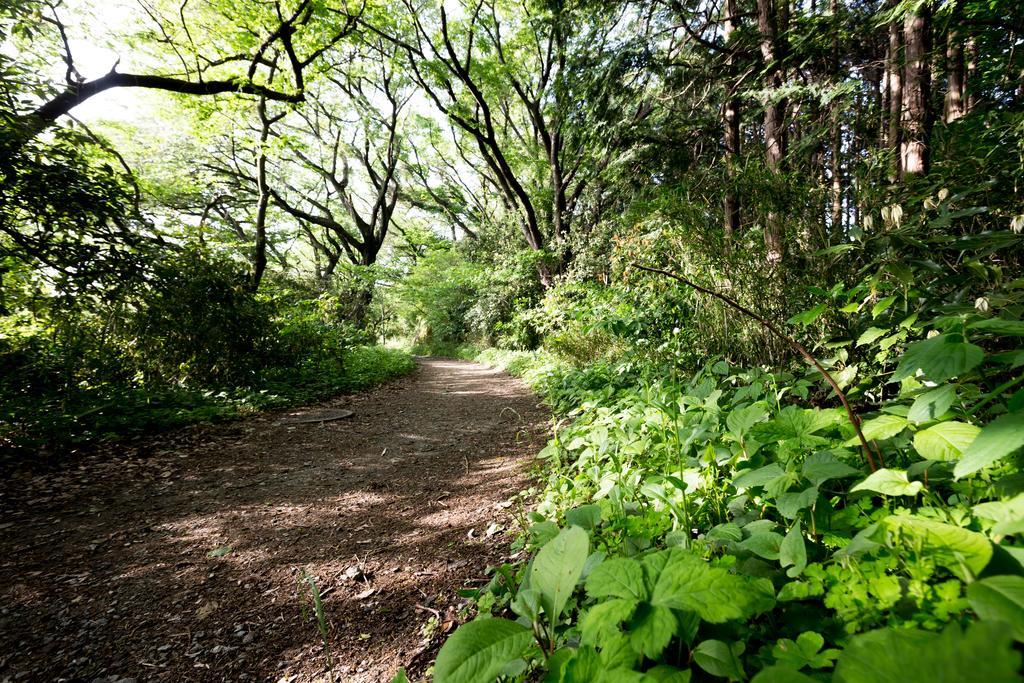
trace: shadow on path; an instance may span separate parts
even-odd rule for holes
[[[388,681],[400,664],[428,665],[432,643],[420,633],[426,620],[439,615],[440,633],[452,626],[454,592],[501,558],[510,497],[525,486],[525,461],[543,445],[545,414],[523,384],[495,370],[462,361],[423,358],[416,373],[368,393],[343,397],[317,406],[220,425],[194,428],[113,449],[56,473],[15,473],[0,484],[0,587],[0,680],[261,680],[308,681],[323,677],[325,658],[314,621],[302,615],[298,587],[304,572],[314,577],[325,598],[336,677],[346,681]],[[330,422],[294,424],[281,419],[323,407],[352,409],[354,417]]]

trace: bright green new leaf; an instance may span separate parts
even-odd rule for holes
[[[994,523],[991,531],[994,535],[999,536],[1024,532],[1024,492],[1009,500],[1001,501],[993,501],[976,505],[972,509],[973,514],[980,518]]]
[[[1024,447],[1024,412],[1003,415],[984,427],[967,449],[954,469],[954,477],[960,478],[977,471],[1001,459],[1011,455]]]
[[[968,325],[968,329],[993,333],[997,335],[1006,336],[1024,337],[1024,321],[1017,321],[994,318],[975,322]]]
[[[948,421],[939,423],[927,429],[917,432],[914,437],[914,446],[919,455],[927,460],[950,461],[957,460],[975,439],[981,430],[974,425],[955,421]]]
[[[620,598],[614,598],[598,603],[583,613],[580,617],[580,631],[585,645],[593,645],[604,641],[612,635],[618,632],[618,627],[632,616],[637,607],[637,601]]]
[[[677,629],[677,622],[672,610],[666,607],[646,603],[642,603],[637,609],[630,623],[629,640],[634,650],[650,659],[655,659],[660,656]]]
[[[774,603],[774,595],[770,584],[733,574],[724,569],[710,566],[702,559],[686,550],[673,549],[665,552],[666,562],[658,575],[652,592],[651,603],[656,605],[695,612],[705,621],[712,623],[720,623],[728,620],[748,617],[771,608]]]
[[[688,669],[681,670],[667,665],[658,665],[646,671],[645,674],[650,681],[655,681],[658,683],[689,683],[693,673]]]
[[[767,416],[767,412],[760,405],[753,405],[743,408],[734,410],[729,413],[726,418],[726,424],[731,434],[741,440],[754,425],[764,420]]]
[[[956,387],[952,385],[944,385],[922,394],[916,398],[907,415],[907,419],[916,424],[940,418],[951,406],[956,398]]]
[[[844,478],[860,474],[859,470],[841,461],[832,453],[826,451],[813,454],[808,456],[803,464],[802,471],[803,476],[815,486],[819,486],[826,481],[833,479]]]
[[[822,651],[825,641],[822,635],[812,631],[808,631],[800,634],[795,641],[790,639],[779,639],[772,650],[772,654],[778,663],[797,670],[807,667],[815,669],[821,669],[832,666],[840,651],[836,649],[827,649]]]
[[[862,333],[856,342],[856,346],[860,346],[870,344],[889,333],[888,329],[873,327],[869,327],[866,331]]]
[[[438,654],[434,669],[434,680],[438,683],[492,683],[502,669],[509,663],[522,656],[533,642],[533,632],[528,628],[515,622],[494,618],[470,622],[458,628],[445,643]]]
[[[753,470],[743,470],[734,478],[733,483],[738,489],[747,489],[758,486],[761,486],[785,474],[785,472],[780,465],[775,463]]]
[[[579,621],[583,644],[596,644],[604,641],[612,634],[619,632],[621,623],[632,617],[638,603],[634,600],[617,598],[597,603],[582,614]]]
[[[1013,650],[1011,634],[1003,625],[982,622],[973,624],[963,633],[957,625],[950,625],[941,634],[914,629],[882,629],[854,636],[840,655],[833,677],[833,683],[934,683],[938,681],[975,681],[989,683],[1019,683],[1020,677],[1021,655]]]
[[[742,680],[745,676],[740,656],[746,648],[742,642],[726,643],[719,640],[704,640],[693,651],[693,659],[701,668],[713,675],[733,681]]]
[[[979,347],[965,341],[960,334],[943,334],[910,344],[902,357],[896,370],[889,381],[894,382],[913,376],[920,369],[928,379],[940,383],[954,377],[962,376],[981,363],[984,357],[984,351]]]
[[[920,481],[910,482],[905,471],[882,468],[871,474],[864,480],[851,488],[849,492],[867,491],[894,496],[916,496],[924,486]]]
[[[976,581],[967,587],[967,596],[971,607],[982,621],[1003,622],[1010,627],[1016,640],[1024,643],[1024,577],[1007,575],[1003,576],[995,576]]]
[[[872,317],[877,318],[889,308],[896,300],[897,296],[888,296],[878,301],[872,308]]]
[[[784,569],[788,567],[787,575],[792,578],[800,575],[807,566],[807,556],[805,543],[802,533],[802,524],[798,521],[790,530],[782,541],[779,550],[779,562]]]
[[[883,440],[894,436],[902,432],[906,427],[908,423],[907,419],[897,415],[885,414],[867,421],[863,423],[861,428],[865,438],[869,441],[876,440]],[[849,446],[856,446],[860,444],[859,436],[847,440],[844,445]]]
[[[757,532],[737,545],[741,548],[770,561],[779,561],[781,544],[784,537],[776,532]]]
[[[931,519],[910,515],[891,515],[880,523],[888,535],[890,544],[894,546],[902,546],[927,555],[938,564],[945,567],[964,581],[969,581],[982,572],[991,560],[993,552],[991,543],[985,535],[956,526]]]
[[[626,598],[639,601],[647,599],[647,591],[644,583],[642,566],[637,561],[629,558],[614,558],[605,561],[596,567],[587,578],[585,586],[588,595],[595,598],[612,597]]]
[[[812,486],[800,492],[789,492],[779,495],[775,502],[776,507],[781,515],[787,519],[795,519],[800,510],[808,508],[814,505],[818,498],[818,490],[816,486]]]
[[[797,314],[790,318],[787,322],[789,324],[807,325],[812,323],[820,317],[825,311],[827,307],[827,304],[820,304],[810,309]]]
[[[552,624],[557,621],[568,599],[574,591],[589,553],[589,539],[586,531],[576,525],[563,530],[540,550],[533,562],[530,574],[530,586],[541,593],[544,610]]]

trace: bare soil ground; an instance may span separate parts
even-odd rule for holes
[[[502,561],[514,510],[511,499],[526,483],[525,462],[543,444],[546,416],[524,384],[495,370],[462,361],[423,359],[415,373],[368,393],[343,397],[306,409],[267,414],[223,425],[199,426],[106,449],[49,473],[27,470],[6,475],[0,489],[0,681],[327,681],[325,652],[310,609],[303,617],[298,587],[305,572],[313,576],[324,598],[335,681],[388,681],[403,664],[419,675],[430,663],[443,634],[455,626],[459,601],[455,592],[481,577],[485,566]],[[351,409],[355,416],[326,422],[296,422],[322,409]]]

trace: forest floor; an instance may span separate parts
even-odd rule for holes
[[[327,681],[326,657],[307,589],[300,598],[300,578],[309,573],[322,593],[336,681],[389,681],[400,665],[418,675],[429,665],[444,634],[456,626],[459,599],[455,592],[479,579],[486,565],[503,561],[518,505],[511,498],[527,484],[526,462],[544,444],[546,414],[521,381],[469,362],[422,358],[415,373],[363,394],[345,396],[311,407],[265,414],[227,424],[198,426],[105,448],[51,471],[28,469],[7,475],[0,486],[0,681]],[[354,416],[325,422],[297,422],[324,409],[350,409]]]

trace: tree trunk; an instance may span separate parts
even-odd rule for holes
[[[266,270],[267,262],[267,241],[266,226],[270,195],[268,186],[266,145],[269,139],[271,122],[267,115],[267,98],[260,97],[258,108],[261,124],[257,162],[257,182],[258,198],[252,261],[252,270],[249,285],[250,291],[257,292]]]
[[[766,152],[766,166],[773,177],[781,175],[782,165],[786,150],[785,128],[784,123],[787,103],[785,98],[777,98],[777,93],[784,84],[783,62],[786,51],[785,41],[779,36],[786,31],[785,21],[788,11],[778,12],[774,0],[757,0],[757,12],[761,54],[766,66],[766,77],[772,100],[766,103],[764,118],[764,133]],[[779,264],[784,256],[783,221],[777,210],[768,211],[765,222],[764,237],[768,264],[773,266]],[[781,0],[783,9],[787,11],[786,0]]]
[[[904,21],[905,49],[903,126],[903,139],[901,150],[903,177],[926,174],[929,169],[929,140],[931,125],[930,97],[931,73],[929,54],[931,47],[931,20],[930,7],[924,3],[917,11],[908,13]]]
[[[730,91],[730,96],[725,104],[723,113],[725,162],[728,186],[723,201],[724,222],[723,226],[726,249],[730,250],[732,239],[739,233],[741,221],[741,207],[740,198],[735,188],[735,166],[739,158],[741,135],[741,111],[740,98]],[[738,12],[735,0],[726,0],[726,16],[724,36],[727,49],[732,50],[736,47],[730,43],[734,33],[739,27]],[[731,51],[726,61],[730,77],[735,78],[735,56]]]
[[[965,84],[966,96],[966,113],[969,113],[975,109],[978,100],[976,94],[978,89],[977,78],[977,70],[978,52],[976,40],[973,36],[969,36],[966,42],[967,61],[966,68],[967,71]]]
[[[890,183],[895,183],[902,175],[902,162],[901,158],[903,93],[902,58],[903,41],[902,28],[898,22],[894,21],[889,24],[889,43],[887,60],[889,112],[889,123],[887,139],[888,147],[893,159],[890,169],[889,178]]]
[[[948,82],[944,105],[944,122],[948,124],[960,119],[965,113],[966,102],[965,97],[965,67],[963,46],[955,21],[951,26],[947,37],[946,58],[946,66]]]
[[[831,160],[830,166],[831,182],[831,193],[830,232],[834,239],[841,239],[843,233],[842,206],[843,197],[842,174],[842,101],[837,99],[832,101]],[[832,55],[832,68],[835,85],[839,85],[841,78],[841,62],[839,40],[839,0],[831,0],[830,7],[832,14],[833,28]]]

